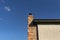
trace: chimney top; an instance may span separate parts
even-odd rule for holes
[[[32,13],[29,13],[29,15],[32,15]]]

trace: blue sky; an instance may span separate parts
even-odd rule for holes
[[[35,18],[48,19],[60,19],[60,0],[0,0],[0,40],[27,40],[27,19],[29,12],[33,12],[32,13],[34,17]]]

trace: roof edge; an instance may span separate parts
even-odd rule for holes
[[[60,24],[60,19],[34,19],[33,22],[35,24]]]

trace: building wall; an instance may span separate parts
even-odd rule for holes
[[[39,40],[60,40],[60,25],[38,25],[38,30]]]
[[[28,15],[28,40],[60,40],[60,25],[56,25],[54,24],[54,25],[41,25],[41,24],[38,24],[38,25],[32,25],[30,26],[31,23],[32,23],[33,19],[35,18],[32,15]],[[38,29],[38,32],[37,31],[36,29]],[[37,33],[38,33],[38,36],[37,36]],[[48,21],[47,21],[48,22]],[[54,22],[54,21],[53,22]],[[50,22],[51,23],[51,22]],[[36,28],[37,27],[37,28]]]
[[[37,36],[36,27],[35,25],[31,26],[30,25],[34,18],[32,15],[28,15],[28,40],[37,40]]]

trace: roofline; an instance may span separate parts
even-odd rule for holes
[[[60,22],[60,19],[34,19],[34,22]]]
[[[60,24],[60,19],[34,19],[33,22],[33,24]]]

